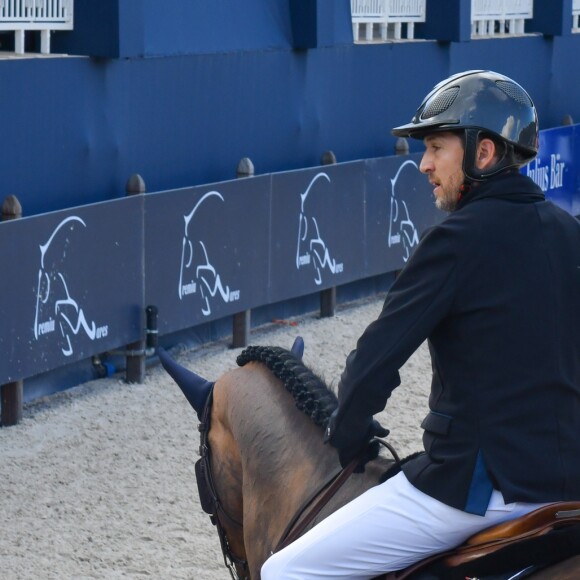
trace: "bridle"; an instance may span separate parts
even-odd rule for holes
[[[250,580],[248,561],[236,555],[232,552],[225,530],[222,519],[239,529],[243,529],[243,524],[225,510],[219,498],[217,493],[211,468],[211,454],[208,438],[210,428],[213,397],[213,386],[205,403],[198,429],[200,433],[200,446],[199,450],[200,458],[195,465],[195,471],[201,507],[210,517],[210,521],[217,529],[225,565],[228,569],[233,580]],[[275,553],[285,547],[300,536],[350,476],[358,465],[359,459],[355,458],[350,464],[336,473],[307,499],[292,519],[284,531],[274,550]],[[384,441],[377,439],[381,444],[389,449],[398,464],[400,460],[392,446]],[[242,576],[238,574],[238,569],[242,570]]]
[[[208,439],[210,427],[213,396],[213,387],[207,398],[202,414],[201,421],[198,427],[200,434],[200,446],[199,450],[200,458],[195,465],[195,471],[201,507],[210,517],[212,524],[216,526],[219,538],[225,565],[228,569],[233,580],[250,580],[247,560],[237,556],[232,551],[226,533],[223,522],[224,521],[242,530],[243,524],[225,510],[217,494],[211,468],[211,454]],[[242,577],[238,573],[238,569],[242,570]]]

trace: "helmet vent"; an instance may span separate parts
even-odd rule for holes
[[[454,101],[460,89],[458,86],[455,86],[443,91],[433,99],[425,109],[421,115],[421,119],[427,119],[438,115],[448,109]]]
[[[525,106],[529,106],[532,104],[530,99],[526,93],[517,85],[511,82],[502,80],[496,81],[496,86],[499,88],[511,98],[517,102]]]

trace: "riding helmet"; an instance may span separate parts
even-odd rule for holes
[[[508,77],[492,71],[472,70],[456,74],[438,83],[424,99],[410,123],[392,129],[394,136],[422,139],[433,132],[450,131],[459,132],[464,138],[465,153],[463,167],[468,180],[481,181],[510,167],[520,167],[528,163],[538,154],[539,128],[536,109],[530,96],[520,85]],[[480,136],[487,136],[506,145],[501,159],[492,169],[484,172],[476,168],[475,161],[477,143]]]

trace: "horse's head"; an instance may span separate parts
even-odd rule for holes
[[[180,386],[191,405],[199,415],[211,394],[211,417],[203,416],[201,431],[202,452],[208,449],[206,463],[213,486],[215,515],[222,532],[222,546],[229,550],[230,564],[240,578],[258,578],[261,565],[284,537],[288,524],[307,502],[307,498],[315,496],[340,469],[337,453],[333,447],[324,444],[324,430],[337,404],[336,395],[300,360],[304,346],[302,339],[297,338],[291,352],[278,347],[248,347],[237,358],[239,368],[226,372],[214,384],[175,363],[163,351],[160,355],[163,365]],[[374,475],[367,473],[351,479],[324,509],[326,514],[377,482],[380,474],[378,469]],[[195,467],[198,481],[208,478]],[[247,569],[239,564],[239,560],[247,560]],[[203,491],[200,487],[200,498],[204,507]]]
[[[239,378],[232,379],[232,373],[227,373],[215,383],[217,387],[214,393],[214,383],[185,368],[172,359],[161,347],[158,354],[162,365],[178,385],[203,424],[200,429],[201,433],[200,451],[202,458],[195,467],[201,503],[204,510],[214,516],[213,522],[217,524],[223,548],[228,552],[226,562],[236,573],[239,578],[245,578],[248,573],[245,563],[247,559],[243,525],[243,473],[242,458],[232,425],[233,419],[232,415],[236,415],[235,393],[244,390],[239,387]],[[297,361],[303,357],[304,343],[302,337],[296,337],[291,350],[292,355]],[[205,406],[211,414],[204,417]],[[210,406],[208,400],[211,395],[212,399]]]
[[[234,570],[239,578],[246,578],[246,553],[243,537],[243,520],[241,483],[242,475],[240,456],[237,445],[227,424],[223,392],[218,388],[214,394],[214,383],[187,369],[172,359],[165,350],[160,348],[158,352],[162,365],[181,389],[187,400],[196,412],[201,422],[200,429],[200,459],[196,464],[196,474],[200,503],[205,512],[211,515],[212,521],[217,527],[226,564]]]

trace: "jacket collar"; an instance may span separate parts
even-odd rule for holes
[[[496,198],[517,203],[534,203],[545,200],[545,196],[540,187],[536,185],[532,179],[522,174],[518,171],[507,171],[480,183],[474,184],[468,191],[463,193],[456,208],[458,210],[474,201],[489,198]]]

